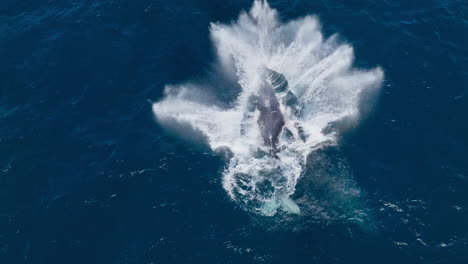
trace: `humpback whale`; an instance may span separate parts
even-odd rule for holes
[[[284,121],[284,117],[280,109],[280,105],[278,101],[275,93],[272,86],[268,82],[264,81],[261,85],[259,92],[259,98],[257,104],[257,108],[260,113],[257,122],[260,129],[260,133],[263,139],[265,145],[271,148],[275,153],[277,150],[278,137],[282,130],[285,123]]]
[[[268,148],[268,153],[261,148],[257,149],[260,158],[269,153],[272,158],[279,159],[278,153],[282,149],[278,146],[280,133],[285,133],[288,139],[298,139],[305,141],[305,135],[301,125],[293,120],[300,115],[300,104],[298,98],[288,88],[288,82],[284,75],[265,67],[261,73],[261,81],[258,88],[249,97],[241,124],[240,131],[242,135],[246,133],[247,124],[255,124],[253,118],[257,117],[256,123],[264,146]],[[300,207],[286,194],[282,195],[280,190],[277,190],[277,199],[273,199],[265,203],[262,207],[261,211],[268,215],[273,214],[278,207],[289,213],[300,214]],[[272,178],[282,171],[270,171]]]
[[[252,117],[252,112],[258,110],[259,112],[257,122],[264,145],[270,149],[270,155],[271,153],[274,157],[278,151],[278,138],[283,129],[288,133],[292,135],[291,131],[285,127],[285,118],[281,110],[277,95],[281,97],[283,104],[290,109],[292,114],[296,115],[296,116],[300,114],[297,97],[288,89],[288,83],[284,75],[268,68],[264,68],[263,79],[257,93],[249,96],[247,110],[243,119],[245,120]],[[300,139],[305,140],[302,128],[295,125],[297,131]],[[244,128],[242,123],[241,126],[241,133],[244,133]]]

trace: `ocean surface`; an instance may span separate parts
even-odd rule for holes
[[[247,0],[210,1],[206,0],[1,0],[0,8],[0,263],[289,263],[440,263],[447,264],[468,263],[468,2],[461,0],[424,0],[404,1],[270,0],[269,4]],[[216,133],[233,123],[231,119],[205,109],[228,110],[240,103],[251,65],[260,62],[283,72],[292,88],[305,84],[303,110],[310,118],[300,120],[310,135],[307,144],[287,145],[303,162],[281,156],[265,161],[236,150],[249,142]],[[248,165],[264,166],[277,161],[282,173],[277,180],[255,182],[255,177],[241,179],[243,183],[253,183],[253,190],[240,185],[237,172]],[[292,213],[278,205],[265,211],[265,201],[279,201],[286,197],[300,208],[300,213]],[[233,54],[236,74],[223,72],[223,54]],[[224,144],[233,149],[235,165],[215,149]],[[174,91],[188,91],[188,96],[173,104]],[[174,126],[161,121],[161,116],[186,121]],[[324,125],[310,128],[317,120],[322,120]],[[327,135],[331,123],[338,128]],[[248,167],[250,172],[259,172],[258,167]],[[271,193],[272,186],[282,194]]]

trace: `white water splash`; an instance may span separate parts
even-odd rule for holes
[[[378,88],[383,78],[383,72],[378,68],[368,71],[353,68],[353,48],[349,45],[339,43],[336,35],[325,40],[320,30],[320,24],[316,17],[310,16],[284,23],[279,20],[277,11],[269,7],[266,1],[255,0],[250,12],[241,14],[237,21],[229,25],[216,23],[212,23],[210,28],[211,36],[217,51],[219,72],[237,80],[242,90],[230,107],[223,107],[208,103],[202,103],[202,94],[192,84],[166,87],[166,95],[164,99],[154,104],[153,109],[157,119],[162,125],[185,124],[202,133],[213,151],[229,148],[232,155],[223,175],[223,187],[232,199],[248,210],[266,215],[273,215],[280,208],[293,213],[299,213],[297,205],[289,198],[295,191],[296,184],[303,172],[308,157],[322,142],[336,142],[337,132],[323,132],[329,125],[345,118],[357,118],[359,113],[359,100],[361,92],[368,89]],[[277,158],[264,154],[266,150],[255,117],[245,121],[244,117],[247,111],[249,96],[258,92],[265,67],[271,69],[284,75],[289,83],[289,90],[297,96],[301,115],[294,114],[284,102],[285,92],[277,94],[285,120],[285,126],[291,129],[295,137],[286,137],[284,130],[279,138]],[[299,138],[296,127],[303,127],[304,141]],[[241,122],[246,132],[241,133]]]

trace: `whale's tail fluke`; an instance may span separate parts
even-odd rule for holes
[[[283,197],[278,200],[272,200],[264,204],[262,210],[265,215],[271,215],[275,213],[279,208],[283,210],[284,212],[292,214],[297,214],[298,216],[301,212],[301,211],[298,205],[291,198],[287,197]]]

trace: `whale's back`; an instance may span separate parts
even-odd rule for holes
[[[281,113],[280,106],[272,86],[267,82],[263,82],[260,88],[259,93],[259,100],[257,106],[260,113],[258,120],[258,124],[260,128],[261,135],[263,139],[265,145],[271,148],[276,151],[276,146],[278,142],[278,137],[281,132],[284,125],[285,124],[283,114]]]

